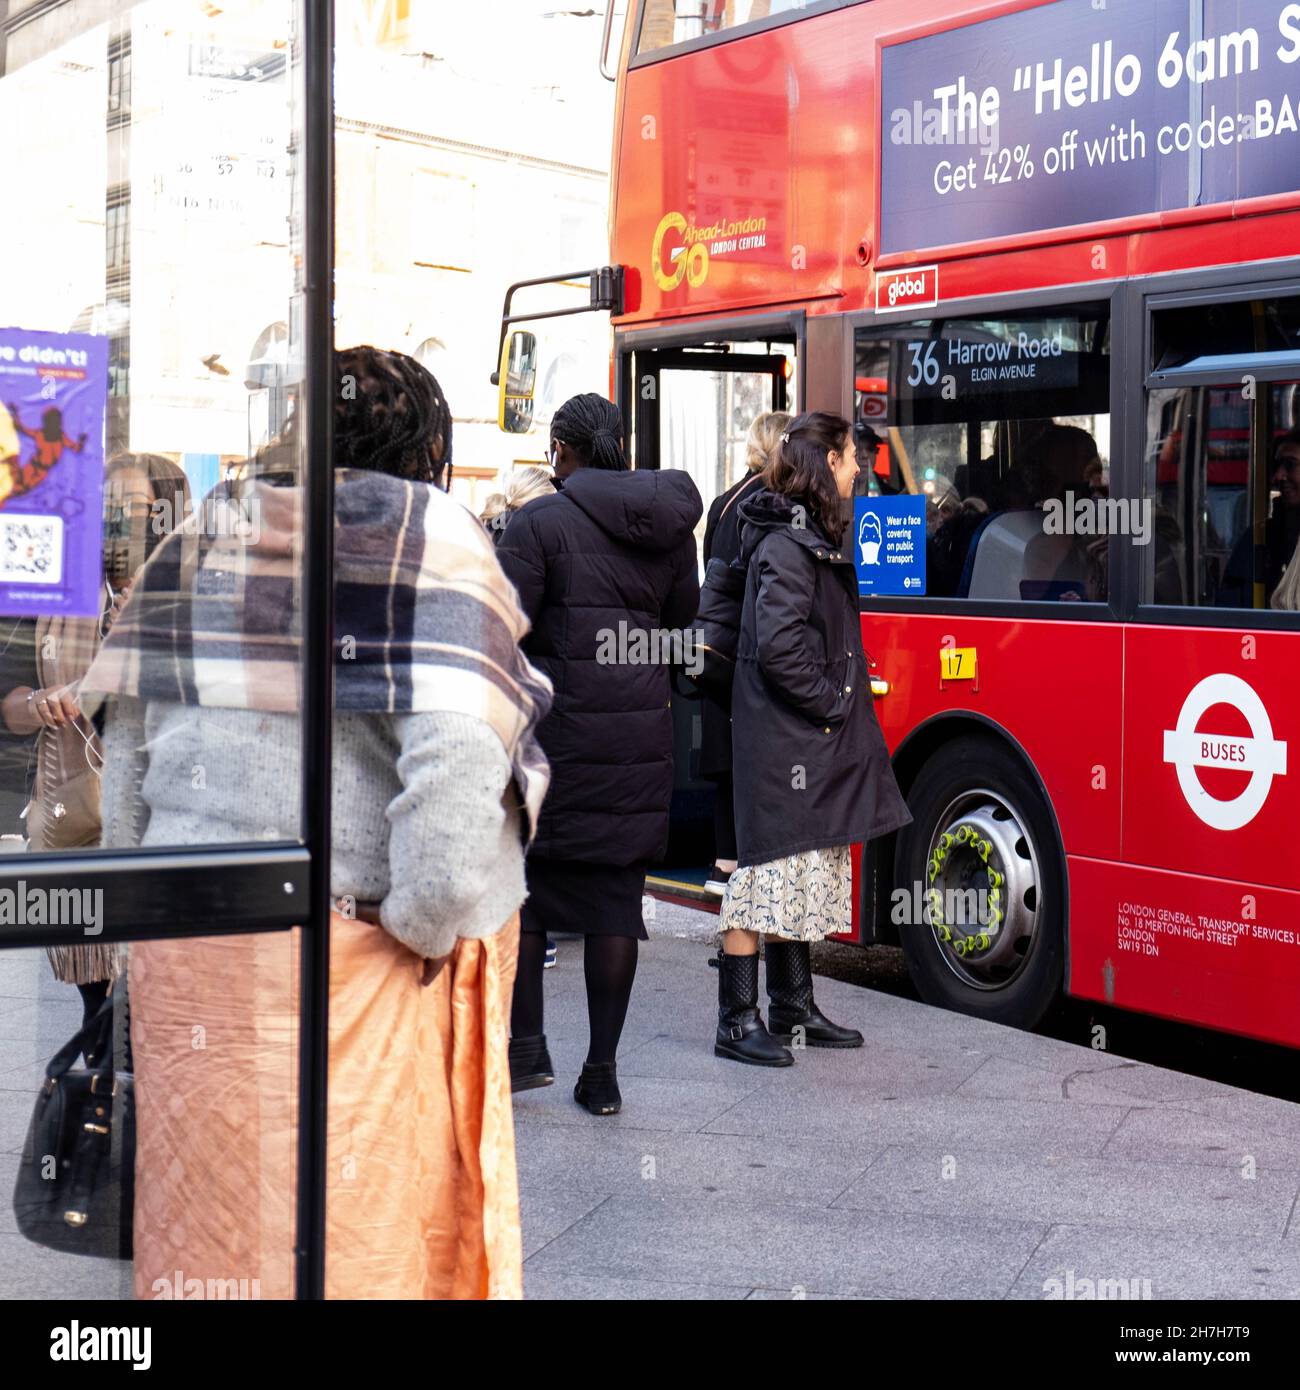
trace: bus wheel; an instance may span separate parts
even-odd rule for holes
[[[907,798],[914,822],[898,834],[894,890],[904,889],[911,904],[921,908],[899,927],[910,976],[926,1002],[1013,1026],[1036,1027],[1061,991],[1064,955],[1064,890],[1059,843],[1049,810],[1036,784],[1004,747],[988,739],[969,737],[945,745],[922,767]]]

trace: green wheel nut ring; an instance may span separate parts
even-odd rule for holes
[[[993,934],[1005,919],[1001,906],[1001,887],[1005,881],[1004,875],[988,864],[993,850],[992,842],[980,834],[973,826],[962,824],[952,831],[945,831],[940,837],[928,862],[928,881],[931,886],[927,894],[927,905],[930,909],[931,923],[941,942],[952,945],[955,952],[962,957],[991,949]],[[943,895],[934,884],[948,857],[952,846],[967,846],[972,848],[983,864],[987,883],[988,922],[980,933],[954,937],[943,917]]]

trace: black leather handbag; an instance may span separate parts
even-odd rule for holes
[[[135,1129],[133,1078],[129,1072],[114,1070],[111,1028],[114,1000],[111,994],[99,1011],[50,1061],[32,1116],[15,1183],[13,1206],[19,1232],[35,1243],[61,1252],[129,1260],[132,1253]],[[79,1055],[88,1048],[104,1057],[93,1069],[72,1069]]]
[[[734,678],[741,617],[748,571],[742,564],[715,558],[709,561],[701,590],[695,637],[697,654],[696,671],[686,670],[685,676],[705,693],[728,701]]]

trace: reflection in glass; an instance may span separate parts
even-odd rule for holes
[[[0,1216],[0,1298],[246,1299],[292,1297],[293,1267],[297,1010],[296,932],[142,943],[122,949],[121,972],[103,1006],[87,1012],[51,978],[43,952],[25,949],[0,952],[0,1187],[11,1203]]]
[[[1300,537],[1300,381],[1260,384],[1254,400],[1246,398],[1238,376],[1214,385],[1152,388],[1147,399],[1147,495],[1152,498],[1170,543],[1155,552],[1149,601],[1161,604],[1250,609],[1268,607],[1291,610],[1300,607],[1300,568],[1292,564]]]
[[[1147,396],[1145,494],[1167,520],[1168,546],[1146,573],[1148,603],[1248,609],[1300,610],[1300,567],[1294,563],[1300,537],[1300,297],[1238,300],[1161,310],[1152,317],[1152,380]]]
[[[71,2],[31,16],[10,35],[2,58],[0,121],[25,133],[6,153],[11,185],[49,190],[8,223],[6,264],[31,268],[0,280],[0,746],[0,837],[0,846],[49,852],[100,844],[100,797],[107,729],[130,713],[115,697],[90,701],[81,685],[106,634],[129,608],[136,579],[175,533],[184,532],[187,563],[220,556],[227,579],[248,569],[262,533],[237,491],[253,476],[300,477],[292,427],[302,372],[290,66],[294,5],[288,0],[215,6],[184,0],[125,5],[105,24],[102,6]],[[254,740],[228,736],[219,747],[194,748],[172,814],[132,828],[125,843],[196,843],[205,837],[298,839],[301,817],[292,789],[275,817],[229,824],[196,815],[206,770],[219,757],[229,767],[257,757]],[[300,561],[296,514],[279,511],[280,616],[296,667]],[[143,756],[121,775],[142,774],[161,728],[140,728]],[[171,655],[145,643],[144,660],[165,666]],[[296,668],[287,683],[292,709],[300,707]],[[34,124],[21,116],[37,107],[45,114]],[[69,965],[68,982],[88,982]]]

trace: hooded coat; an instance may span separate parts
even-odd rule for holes
[[[585,468],[570,475],[561,493],[529,502],[514,515],[498,547],[498,560],[516,588],[532,629],[522,646],[530,661],[551,679],[555,693],[551,712],[539,728],[539,738],[552,767],[552,781],[529,857],[618,866],[641,865],[661,858],[666,849],[673,774],[669,666],[659,659],[673,650],[659,643],[659,634],[686,628],[697,613],[699,590],[694,528],[702,513],[702,499],[689,475],[679,470],[619,471]]]
[[[740,503],[741,559],[748,567],[732,697],[735,805],[739,865],[748,867],[805,851],[862,842],[887,834],[910,821],[873,708],[866,655],[862,644],[856,572],[850,555],[809,523],[796,527],[791,499],[764,489]]]

